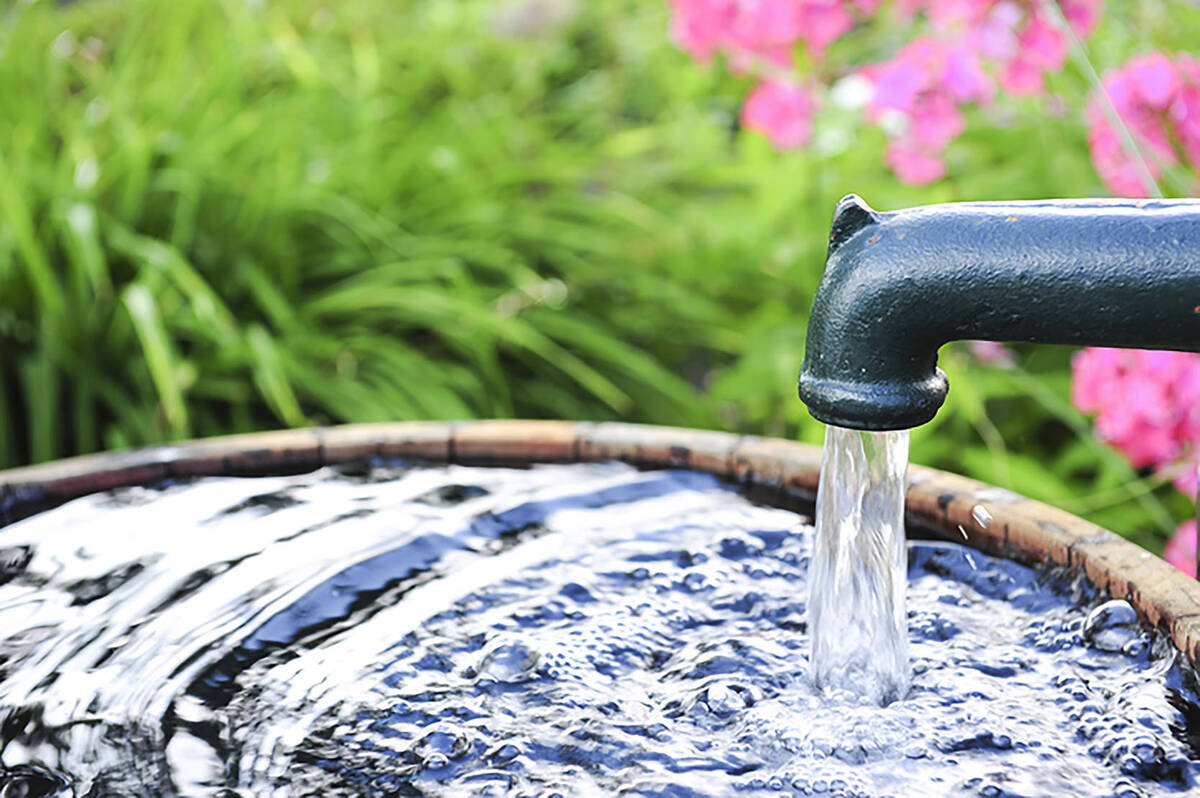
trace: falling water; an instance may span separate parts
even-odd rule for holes
[[[848,690],[884,705],[904,695],[909,685],[908,640],[905,603],[906,565],[903,513],[909,440],[908,431],[868,432],[831,426],[827,428],[816,512],[816,536],[810,580],[809,629],[811,636],[811,674],[819,688]]]

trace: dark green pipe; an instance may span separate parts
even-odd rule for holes
[[[937,350],[946,342],[964,339],[1200,351],[1200,200],[1058,200],[1026,202],[945,204],[883,213],[874,211],[852,194],[838,204],[833,221],[825,272],[814,300],[798,393],[815,418],[848,428],[879,430],[911,428],[931,420],[944,400],[949,383],[937,364]]]

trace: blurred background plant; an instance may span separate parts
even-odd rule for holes
[[[68,5],[24,0],[0,8],[0,467],[196,436],[278,427],[360,421],[510,416],[630,420],[821,440],[823,431],[794,396],[809,304],[822,270],[830,211],[851,190],[881,209],[956,200],[1094,196],[1127,189],[1127,137],[1167,137],[1139,162],[1165,194],[1193,193],[1195,152],[1179,132],[1191,125],[1187,48],[1200,40],[1200,9],[1187,2],[1082,4],[1055,6],[946,2],[938,8],[982,7],[1009,27],[1017,49],[984,57],[979,72],[946,71],[956,23],[922,3],[816,3],[848,14],[811,18],[789,50],[744,59],[715,43],[701,67],[671,41],[683,3],[660,0],[405,0],[334,3],[323,0],[86,0]],[[1157,550],[1192,508],[1167,467],[1135,461],[1104,443],[1071,400],[1071,350],[1049,347],[955,347],[941,353],[954,390],[935,422],[914,432],[913,461],[972,475],[1067,508]],[[1175,81],[1163,89],[1160,62],[1103,105],[1098,77],[1161,52]],[[1030,51],[1020,39],[1037,15],[1063,42],[1044,34]],[[1103,132],[1131,108],[1141,115]]]

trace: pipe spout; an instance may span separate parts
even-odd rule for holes
[[[1200,351],[1200,200],[1066,200],[945,204],[885,212],[874,211],[853,194],[839,202],[833,220],[826,266],[812,309],[798,393],[815,418],[847,428],[881,430],[910,428],[931,420],[945,399],[949,383],[937,364],[938,348],[955,339]]]

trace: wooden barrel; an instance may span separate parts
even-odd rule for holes
[[[479,421],[366,424],[271,432],[205,439],[127,452],[90,455],[0,472],[0,526],[89,493],[164,480],[202,476],[243,476],[300,473],[325,466],[378,457],[473,465],[519,465],[619,460],[644,468],[684,468],[707,472],[744,487],[751,497],[766,504],[811,511],[819,476],[821,451],[813,446],[784,440],[678,428],[626,424],[548,421]],[[931,534],[1029,564],[1052,563],[1081,571],[1100,589],[1135,606],[1145,622],[1166,632],[1193,665],[1200,666],[1200,584],[1151,554],[1111,532],[1061,510],[960,476],[919,466],[910,466],[905,516],[910,536]]]

